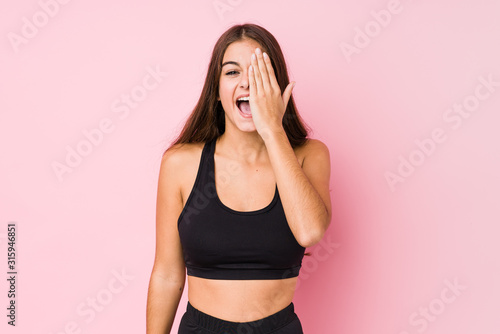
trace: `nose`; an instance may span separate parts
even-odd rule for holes
[[[239,85],[242,88],[246,89],[250,86],[249,85],[248,71],[244,71],[241,76],[241,79]]]

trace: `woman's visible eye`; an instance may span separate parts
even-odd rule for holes
[[[225,74],[227,75],[233,75],[239,72],[235,71],[230,71]]]

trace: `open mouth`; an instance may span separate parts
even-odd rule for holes
[[[236,101],[236,104],[241,113],[245,115],[250,116],[252,115],[248,98],[241,98]]]

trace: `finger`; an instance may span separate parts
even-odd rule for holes
[[[283,94],[283,101],[285,109],[286,111],[286,108],[292,93],[292,91],[295,85],[295,82],[291,82],[286,88]]]
[[[250,64],[248,72],[249,74],[250,93],[250,95],[251,99],[252,98],[256,95],[257,91],[256,83],[253,66],[251,65]]]
[[[257,56],[257,60],[262,80],[263,87],[265,91],[272,89],[270,82],[266,64],[263,58],[263,54],[259,47],[257,48],[255,52]]]
[[[275,74],[270,58],[267,53],[264,52],[263,55],[264,60],[266,64],[267,69],[269,76],[270,83],[272,88],[277,91],[281,91],[278,83]]]
[[[251,63],[252,67],[255,78],[256,86],[256,93],[260,93],[264,91],[262,84],[262,80],[259,68],[258,63],[256,59],[256,55],[253,53],[252,52]]]

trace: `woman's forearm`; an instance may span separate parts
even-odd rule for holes
[[[176,283],[168,280],[158,275],[153,272],[150,279],[147,299],[146,322],[146,334],[170,334],[173,323],[178,306],[184,287],[184,282],[180,283]]]

